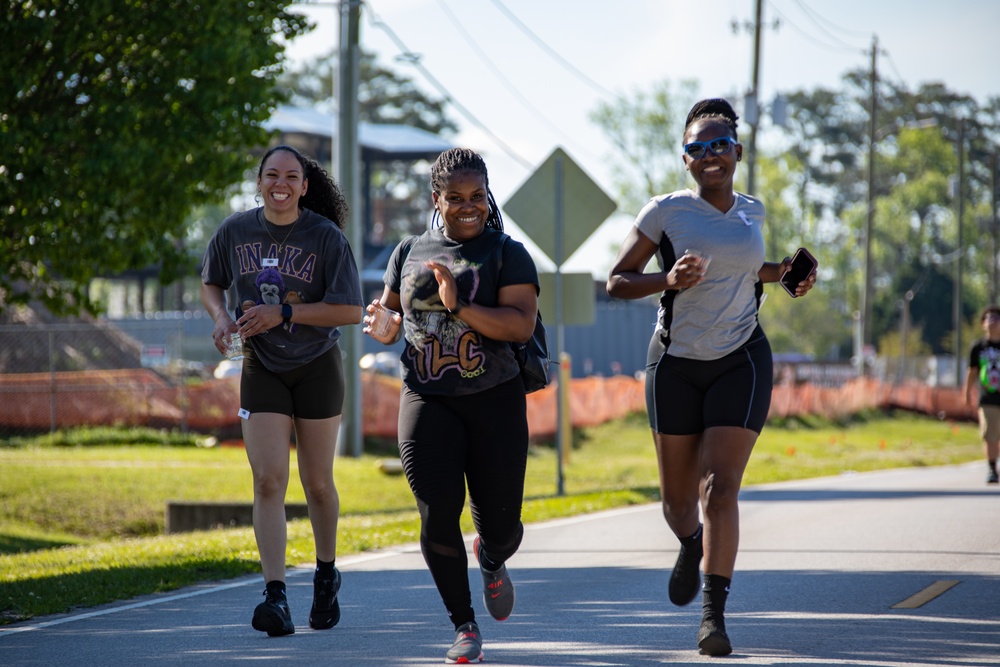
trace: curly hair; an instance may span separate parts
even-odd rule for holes
[[[432,191],[442,195],[447,190],[448,182],[452,175],[458,172],[470,172],[482,175],[486,186],[489,208],[489,212],[485,226],[503,232],[503,223],[501,213],[489,188],[489,182],[487,169],[484,159],[477,153],[470,149],[460,148],[453,148],[441,153],[436,160],[431,169],[431,183]],[[435,207],[431,225],[441,224],[439,210]]]
[[[729,102],[721,98],[709,98],[697,102],[690,110],[685,123],[685,136],[690,127],[695,121],[704,120],[718,121],[727,126],[734,140],[738,140],[737,129],[737,123],[738,117]]]
[[[286,145],[277,145],[268,150],[261,160],[258,170],[258,180],[262,175],[264,166],[269,158],[278,151],[286,151],[293,155],[302,166],[304,179],[310,181],[305,195],[300,198],[300,205],[332,221],[341,229],[345,228],[349,214],[349,208],[346,200],[337,184],[321,165],[312,158],[305,155],[293,147]]]

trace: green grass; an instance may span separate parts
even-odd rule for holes
[[[240,528],[163,536],[165,504],[167,500],[252,501],[250,470],[242,448],[196,447],[194,438],[180,435],[108,430],[8,442],[0,448],[0,625],[180,587],[190,584],[260,572],[252,529]],[[869,414],[844,425],[801,420],[770,424],[759,440],[745,477],[745,485],[889,468],[953,464],[982,458],[982,448],[974,423],[957,424],[901,413],[890,416]],[[635,416],[577,432],[563,469],[565,494],[556,496],[556,456],[551,446],[532,447],[526,482],[524,520],[532,522],[658,500],[657,465],[645,416]],[[383,457],[368,455],[358,458],[338,458],[334,468],[343,507],[337,553],[341,556],[417,541],[419,526],[413,500],[404,477],[383,474],[376,464]],[[289,521],[288,563],[309,563],[315,559],[308,520]],[[305,502],[293,454],[291,479],[288,502]],[[466,511],[462,529],[472,532],[471,522]]]

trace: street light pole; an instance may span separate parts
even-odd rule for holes
[[[877,118],[877,66],[878,40],[877,35],[873,37],[871,54],[870,91],[870,106],[867,183],[867,208],[864,247],[864,283],[862,291],[862,350],[872,345],[871,327],[873,290],[872,281],[872,237],[874,212],[875,166],[875,153]],[[862,351],[861,368],[867,370],[864,364],[864,352]]]
[[[899,369],[897,373],[897,383],[902,384],[906,378],[907,340],[909,333],[910,309],[910,305],[915,295],[913,290],[907,290],[900,302],[901,313],[900,334],[900,354]]]
[[[997,179],[998,157],[995,151],[991,157],[991,209],[992,249],[990,267],[990,304],[996,304],[998,297],[998,270],[997,263],[1000,252],[1000,222],[997,215],[997,196],[998,186]]]
[[[963,233],[964,201],[964,139],[965,125],[964,118],[959,117],[958,121],[957,206],[957,237],[956,260],[956,272],[953,290],[953,313],[955,369],[955,387],[961,387],[963,374],[960,361],[963,355],[962,342],[962,327],[961,308],[964,246]]]

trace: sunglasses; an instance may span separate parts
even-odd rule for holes
[[[691,142],[683,146],[684,153],[693,159],[699,159],[704,157],[709,150],[715,155],[719,156],[728,154],[736,141],[726,135],[706,142]]]

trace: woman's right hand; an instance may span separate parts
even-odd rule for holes
[[[362,331],[383,344],[392,344],[397,340],[402,322],[402,318],[399,314],[383,305],[379,299],[374,299],[366,308],[366,314],[362,320],[364,327]]]
[[[686,253],[677,259],[675,263],[667,275],[667,281],[668,289],[682,290],[698,285],[705,278],[707,263],[704,259],[693,253]]]
[[[225,356],[231,334],[238,332],[238,327],[230,317],[219,317],[215,322],[212,335],[213,341],[216,349]]]

